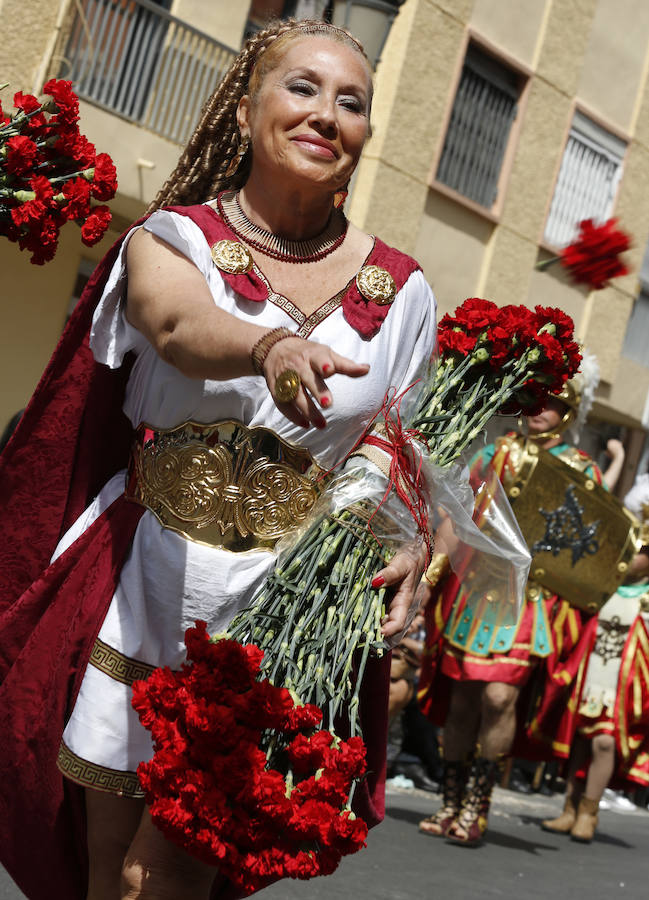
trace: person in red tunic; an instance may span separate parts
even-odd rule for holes
[[[649,787],[649,548],[643,547],[630,564],[628,578],[600,610],[595,645],[590,656],[578,712],[577,729],[571,752],[563,811],[557,818],[543,821],[542,829],[552,832],[569,834],[572,839],[584,843],[592,841],[598,822],[598,808],[605,788],[612,782],[617,788]]]
[[[575,726],[569,701],[579,696],[583,674],[581,662],[592,644],[596,617],[583,615],[565,601],[530,579],[516,626],[492,624],[475,616],[468,602],[470,588],[448,569],[448,559],[442,554],[433,559],[422,588],[426,610],[427,638],[418,693],[421,708],[443,731],[444,770],[442,808],[418,824],[422,832],[470,845],[481,841],[486,829],[491,796],[501,761],[511,752],[523,708],[519,697],[536,673],[547,679],[545,697],[532,724],[536,737],[551,735],[555,752],[566,752]],[[588,402],[581,402],[585,376],[578,374],[558,396],[551,397],[542,412],[527,418],[527,438],[511,434],[479,452],[472,462],[472,473],[479,482],[486,468],[495,472],[503,483],[514,477],[520,465],[525,441],[547,450],[567,466],[577,468],[598,483],[614,483],[621,469],[624,454],[621,445],[612,446],[615,456],[604,478],[589,456],[566,443],[562,435],[580,413],[583,420]],[[596,374],[589,378],[588,397],[594,392]]]

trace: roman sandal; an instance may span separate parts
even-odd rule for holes
[[[446,836],[448,830],[456,819],[460,812],[470,769],[470,764],[465,761],[445,761],[443,766],[442,787],[442,805],[437,812],[419,822],[419,830],[423,833],[433,836]]]
[[[459,814],[451,824],[447,831],[446,836],[448,840],[465,846],[478,846],[482,841],[487,828],[488,816],[494,784],[500,768],[500,760],[490,760],[480,757],[475,760],[471,787],[465,796]]]

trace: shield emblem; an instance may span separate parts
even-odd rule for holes
[[[528,441],[522,452],[521,465],[516,467],[517,473],[505,486],[523,535],[532,555],[530,578],[549,590],[565,598],[574,606],[591,613],[597,612],[625,578],[629,562],[638,549],[640,524],[621,502],[584,473]]]

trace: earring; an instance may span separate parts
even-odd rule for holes
[[[341,209],[344,205],[345,202],[348,195],[348,191],[343,189],[335,192],[334,195],[333,205],[335,209]]]
[[[240,137],[239,145],[226,170],[225,177],[230,177],[234,175],[241,165],[250,147],[250,136]]]

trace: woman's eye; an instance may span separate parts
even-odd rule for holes
[[[295,82],[289,85],[288,89],[292,92],[305,95],[312,95],[315,90],[313,86],[307,82],[299,81],[300,82]]]
[[[364,108],[363,105],[359,99],[354,97],[344,97],[339,100],[340,104],[345,108],[358,113],[362,112]]]

